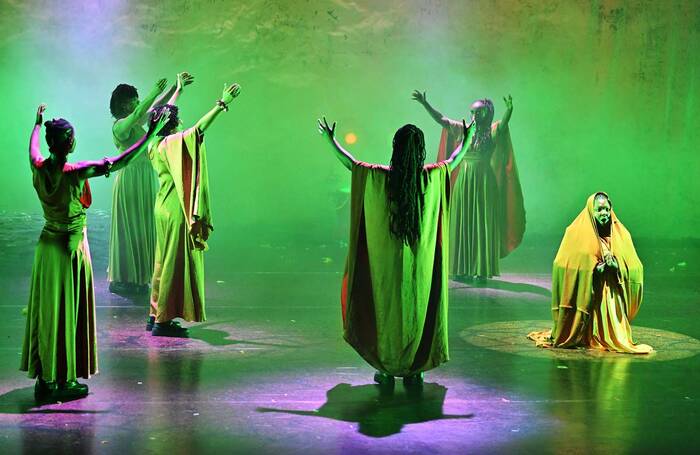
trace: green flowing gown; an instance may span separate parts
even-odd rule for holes
[[[378,370],[394,376],[407,376],[432,369],[448,360],[448,266],[449,172],[446,164],[426,166],[421,183],[424,196],[419,238],[414,246],[406,245],[391,234],[387,193],[388,169],[359,162],[352,168],[352,190],[351,231],[345,277],[343,281],[342,300],[345,339],[367,362]]]
[[[205,321],[204,252],[207,248],[206,241],[212,228],[209,204],[208,175],[203,132],[196,128],[167,136],[156,145],[152,143],[149,147],[149,156],[152,164],[157,173],[160,186],[155,205],[156,245],[155,264],[152,282],[150,314],[156,317],[156,322],[163,322],[178,318],[198,322]]]
[[[481,276],[490,277],[499,275],[499,263],[501,240],[500,220],[498,212],[498,188],[495,175],[490,163],[494,147],[474,147],[470,145],[459,168],[459,173],[454,184],[450,224],[452,235],[451,241],[450,270],[452,275]]]
[[[521,243],[525,230],[525,213],[523,197],[508,127],[500,128],[496,121],[491,127],[491,141],[483,141],[478,146],[472,143],[474,129],[466,140],[469,147],[462,162],[452,174],[451,229],[450,274],[458,276],[475,276],[490,277],[499,275],[499,259],[505,257]],[[443,130],[437,160],[445,160],[462,141],[462,123],[450,120]]]
[[[29,377],[40,377],[46,381],[64,382],[74,380],[78,377],[87,378],[97,372],[97,357],[94,290],[91,260],[86,231],[86,213],[80,199],[84,193],[86,181],[79,179],[68,163],[61,169],[51,169],[45,160],[40,166],[32,166],[34,186],[41,203],[46,221],[36,248],[33,265],[27,318],[20,370],[28,372]]]
[[[132,161],[130,165],[117,172],[113,188],[109,255],[108,278],[110,282],[146,285],[150,283],[153,271],[155,247],[154,204],[158,187],[155,173],[146,154],[141,154]],[[140,126],[132,129],[127,140],[121,141],[114,137],[114,141],[119,150],[123,151],[130,147],[146,133]]]

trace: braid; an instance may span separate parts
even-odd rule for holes
[[[394,137],[393,144],[393,150],[388,180],[388,199],[390,211],[390,229],[393,236],[407,245],[415,245],[420,235],[420,221],[424,199],[420,180],[422,176],[425,157],[425,148],[423,132],[414,125],[408,124],[398,130]]]

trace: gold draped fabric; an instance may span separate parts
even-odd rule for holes
[[[649,345],[635,344],[632,338],[630,323],[635,317],[642,302],[643,290],[643,267],[634,247],[630,234],[612,210],[610,237],[600,237],[593,216],[594,194],[589,197],[585,207],[567,229],[553,264],[552,281],[552,311],[554,326],[551,331],[533,332],[528,335],[538,346],[567,348],[580,347],[628,353],[645,354],[653,350]],[[595,271],[596,266],[609,251],[614,256],[618,264],[618,271],[607,270],[601,274]]]

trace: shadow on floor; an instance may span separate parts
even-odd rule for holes
[[[34,399],[34,386],[12,390],[0,396],[0,414],[96,414],[107,413],[108,411],[85,410],[77,409],[63,409],[57,408],[39,409],[44,405],[56,405],[59,403],[36,403]],[[78,399],[62,401],[62,403],[67,403],[77,401],[83,398]]]
[[[211,323],[204,323],[189,327],[190,338],[202,341],[212,346],[247,345],[267,347],[288,348],[297,348],[302,346],[296,343],[288,342],[284,344],[276,343],[263,342],[231,338],[233,334],[225,330],[211,328],[210,325],[220,325],[229,321],[218,321]]]
[[[447,388],[435,383],[427,383],[420,387],[404,388],[399,382],[393,391],[373,384],[357,386],[341,383],[327,391],[327,402],[315,411],[291,410],[268,408],[258,408],[257,412],[275,412],[306,416],[323,417],[341,421],[358,423],[358,431],[367,436],[380,438],[400,433],[405,425],[447,419],[465,419],[472,418],[474,414],[458,415],[447,415],[442,412]]]
[[[527,283],[512,282],[490,279],[484,282],[460,280],[461,279],[452,278],[453,281],[460,284],[456,289],[467,289],[471,288],[482,289],[494,289],[517,293],[531,293],[547,297],[551,297],[551,292],[549,289],[539,286]]]

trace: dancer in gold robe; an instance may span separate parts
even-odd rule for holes
[[[642,302],[643,292],[643,267],[634,247],[631,235],[617,217],[607,194],[600,192],[589,196],[585,207],[567,229],[553,264],[552,287],[552,312],[554,324],[553,330],[529,333],[528,337],[542,347],[586,348],[636,354],[649,354],[653,349],[645,344],[637,344],[633,341],[630,323],[636,315]]]

